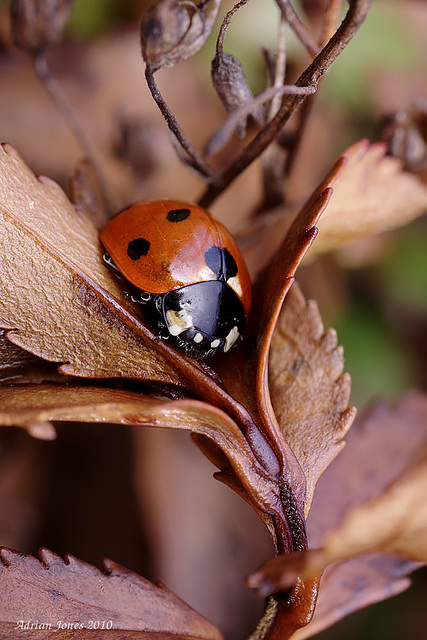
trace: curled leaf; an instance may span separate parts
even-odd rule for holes
[[[217,14],[220,4],[220,0],[214,0],[211,11],[206,18],[204,6],[200,6],[190,0],[160,0],[145,13],[141,25],[141,47],[144,60],[152,72],[162,68],[172,67],[178,62],[194,55],[203,45],[209,35]]]
[[[21,385],[14,387],[0,387],[0,426],[20,426],[30,431],[51,421],[64,421],[98,423],[112,423],[148,427],[183,429],[209,438],[222,453],[222,458],[215,457],[214,462],[223,467],[224,461],[229,460],[226,468],[233,469],[253,506],[268,511],[277,500],[274,494],[274,487],[254,456],[237,425],[222,411],[211,405],[195,400],[185,399],[172,401],[165,399],[156,399],[133,392],[103,388],[41,384],[43,385]]]
[[[343,244],[396,228],[408,223],[427,210],[427,187],[414,175],[404,172],[400,161],[386,155],[386,147],[382,144],[372,144],[364,140],[349,148],[344,155],[348,160],[346,168],[334,188],[334,198],[328,212],[319,225],[319,240],[314,253],[322,253],[335,249],[342,248]]]
[[[28,382],[40,382],[44,380],[56,380],[64,378],[58,374],[55,366],[23,350],[12,343],[7,339],[5,330],[0,330],[0,384],[6,384]]]
[[[221,640],[221,634],[211,623],[197,613],[163,585],[154,585],[143,578],[108,559],[104,560],[102,571],[68,554],[64,559],[46,549],[41,549],[39,559],[2,547],[0,551],[0,630],[3,637],[9,637],[10,625],[14,629],[25,629],[24,624],[29,621],[44,623],[49,626],[39,628],[53,632],[53,637],[61,637],[58,621],[75,625],[73,632],[90,628],[94,620],[104,621],[104,629],[138,631],[145,631],[158,634],[160,638],[173,634],[183,638],[197,638],[201,640]],[[101,628],[95,631],[97,637],[110,636]],[[30,587],[32,598],[27,596]],[[64,630],[70,632],[65,625]]]
[[[365,139],[348,148],[341,156],[341,160],[346,165],[334,184],[334,194],[326,212],[319,223],[319,235],[308,257],[308,261],[323,253],[340,250],[346,245],[365,238],[397,228],[409,222],[427,210],[427,188],[417,176],[403,171],[400,160],[386,155],[386,148],[384,144],[371,144]],[[247,247],[246,258],[252,272],[257,273],[263,268],[277,249],[281,237],[287,232],[295,216],[295,206],[270,211],[264,219],[257,220],[241,237],[241,245]],[[251,238],[258,238],[257,246],[251,246]],[[345,260],[345,251],[341,252]]]
[[[27,0],[12,0],[11,7],[12,35],[15,45],[28,53],[37,55],[60,40],[71,9],[72,0],[45,0],[41,1]]]

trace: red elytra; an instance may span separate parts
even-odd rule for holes
[[[251,283],[245,262],[231,235],[223,225],[212,217],[208,211],[194,204],[168,199],[137,202],[120,212],[108,222],[100,234],[100,239],[116,267],[127,280],[140,290],[153,294],[162,294],[196,283],[224,279],[237,295],[241,302],[247,318],[251,304]],[[227,266],[231,262],[231,277],[227,278]]]

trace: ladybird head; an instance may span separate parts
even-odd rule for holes
[[[240,337],[246,323],[245,313],[241,301],[231,287],[224,282],[213,280],[198,283],[170,291],[161,297],[161,312],[163,320],[169,334],[175,338],[179,347],[190,356],[203,359],[219,351],[227,352],[236,342]]]

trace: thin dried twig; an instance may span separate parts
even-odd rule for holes
[[[219,129],[215,132],[206,145],[205,149],[205,153],[209,155],[218,151],[227,143],[239,123],[252,113],[255,107],[268,101],[276,96],[280,96],[284,94],[295,95],[293,94],[304,95],[310,95],[315,92],[315,88],[310,86],[306,87],[298,87],[295,85],[284,85],[280,87],[270,87],[256,96],[230,115]]]
[[[82,149],[85,155],[87,160],[92,167],[101,192],[104,198],[104,203],[107,208],[117,209],[115,196],[111,191],[110,187],[96,158],[91,142],[80,122],[78,117],[63,91],[59,83],[50,71],[45,55],[42,53],[34,57],[34,66],[37,76],[42,82],[58,110],[63,116]]]
[[[338,22],[342,3],[342,0],[328,0],[328,3],[325,14],[320,41],[321,47],[325,46],[329,39],[331,38],[337,27]]]
[[[315,39],[307,28],[301,21],[294,9],[289,0],[277,0],[277,3],[285,19],[312,57],[318,55],[320,48]]]
[[[313,96],[307,99],[301,109],[299,124],[290,146],[288,154],[286,159],[284,171],[289,181],[289,177],[299,153],[304,136],[308,126],[315,102],[315,97]],[[321,47],[325,46],[337,28],[338,20],[342,2],[339,0],[328,0],[328,5],[325,13],[320,40]]]
[[[283,150],[277,143],[272,145],[262,154],[263,177],[263,200],[258,210],[268,209],[283,204],[283,187],[282,189],[283,178],[284,156]],[[278,43],[273,82],[273,87],[278,88],[284,85],[286,74],[286,37],[287,21],[284,14],[282,13],[279,26]],[[271,102],[267,120],[268,121],[272,120],[278,111],[281,103],[280,94],[276,94]]]
[[[160,110],[170,130],[185,152],[187,157],[186,162],[201,175],[205,179],[212,179],[214,176],[214,170],[203,159],[194,147],[191,142],[182,130],[178,122],[172,113],[158,88],[154,78],[154,74],[147,64],[145,72],[146,81],[152,96]]]
[[[284,85],[286,73],[286,20],[282,14],[279,26],[278,44],[273,85],[274,88],[278,89]],[[280,94],[276,94],[273,98],[271,102],[269,113],[267,120],[271,120],[276,114],[280,107],[280,99],[279,101]]]
[[[232,18],[239,9],[246,5],[249,0],[240,0],[225,16],[220,28],[217,40],[216,47],[216,51],[217,55],[221,55],[223,52],[223,47],[224,39]]]
[[[282,102],[282,105],[275,117],[247,146],[228,168],[213,181],[199,200],[200,205],[207,207],[225,190],[227,186],[251,164],[268,146],[277,136],[294,111],[303,103],[305,96],[297,95],[287,96]],[[305,87],[310,85],[317,86],[321,78],[335,60],[346,47],[358,30],[366,16],[371,0],[353,0],[343,22],[332,38],[298,79],[296,85]]]

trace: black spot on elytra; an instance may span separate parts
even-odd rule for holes
[[[209,250],[205,252],[205,258],[207,266],[216,274],[218,280],[225,281],[232,277],[236,276],[238,271],[235,259],[227,248],[220,248],[216,246],[212,246]]]
[[[127,249],[127,255],[133,260],[137,260],[141,257],[146,256],[150,248],[150,242],[144,238],[138,238],[129,242]]]
[[[190,214],[190,210],[185,208],[181,209],[178,209],[170,210],[166,216],[167,220],[171,222],[180,222],[188,218]]]

